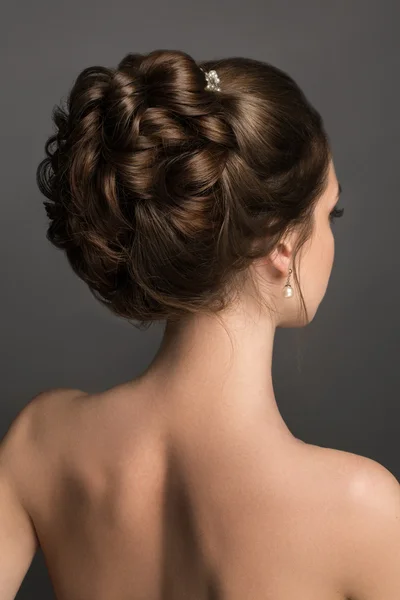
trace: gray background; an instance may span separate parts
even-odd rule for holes
[[[331,139],[337,175],[344,189],[339,206],[345,207],[344,217],[335,223],[336,255],[328,291],[313,322],[303,330],[277,330],[274,366],[276,396],[282,413],[294,435],[310,443],[350,451],[378,460],[400,478],[399,433],[398,353],[400,314],[398,223],[400,214],[398,184],[399,136],[399,34],[400,6],[397,2],[296,0],[195,3],[158,0],[151,2],[48,1],[3,3],[0,22],[1,122],[1,345],[0,436],[4,434],[16,413],[39,391],[52,387],[76,387],[92,392],[135,377],[151,359],[161,339],[161,326],[142,333],[101,307],[71,271],[63,254],[54,249],[45,238],[46,216],[35,182],[35,169],[42,156],[45,139],[51,132],[50,110],[67,93],[79,71],[94,63],[112,67],[129,51],[147,52],[156,48],[181,49],[199,60],[241,55],[268,61],[292,74],[321,113]],[[38,551],[17,598],[53,597],[42,554]]]

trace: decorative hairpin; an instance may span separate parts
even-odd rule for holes
[[[211,70],[207,72],[202,68],[200,66],[200,68],[204,73],[207,81],[207,85],[205,88],[206,90],[217,91],[221,91],[221,89],[219,85],[220,84],[220,80],[216,71],[215,70]]]

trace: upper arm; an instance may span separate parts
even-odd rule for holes
[[[82,391],[59,388],[44,391],[34,397],[15,417],[0,444],[0,600],[14,600],[39,546],[39,541],[25,502],[35,484],[33,472],[40,453],[36,451],[45,436],[52,434],[53,424],[49,419],[55,412],[58,402],[84,393]]]
[[[360,600],[398,600],[400,596],[400,484],[392,473],[379,463],[370,459],[365,459],[359,472],[353,477],[349,487],[349,508],[343,542],[343,553],[346,559],[346,592],[349,598]]]
[[[1,600],[10,600],[14,599],[39,545],[33,524],[22,502],[14,476],[15,470],[22,461],[27,459],[26,432],[29,409],[25,409],[20,412],[14,420],[0,444],[0,596]]]

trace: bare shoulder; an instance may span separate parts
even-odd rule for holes
[[[322,466],[327,477],[322,479],[326,486],[324,493],[334,498],[333,520],[335,532],[336,555],[346,597],[364,600],[375,600],[380,597],[389,600],[398,600],[400,587],[400,485],[398,480],[390,470],[376,460],[349,452],[315,446],[310,446],[308,452],[317,465]]]
[[[377,461],[364,457],[353,456],[350,460],[353,464],[353,473],[348,482],[347,491],[347,509],[341,534],[343,555],[347,561],[346,580],[348,596],[369,600],[380,598],[387,600],[394,600],[399,597],[400,583],[400,485],[393,473]]]
[[[39,443],[49,431],[54,431],[54,425],[60,421],[56,418],[56,413],[71,400],[86,393],[80,390],[67,388],[52,388],[41,392],[32,397],[18,412],[9,426],[1,442],[1,467],[9,469],[13,476],[23,478],[30,462],[34,457],[35,445]]]
[[[2,440],[3,446],[17,443],[16,440],[22,441],[23,437],[28,434],[28,431],[38,413],[44,416],[50,411],[57,402],[58,406],[62,401],[66,401],[79,395],[85,395],[84,391],[67,388],[52,388],[41,392],[30,398],[27,402],[17,413],[10,424],[6,433]]]
[[[336,481],[341,483],[349,492],[345,495],[349,502],[356,502],[369,500],[370,492],[374,490],[375,494],[380,492],[383,496],[388,495],[398,495],[400,488],[399,482],[393,473],[381,463],[368,457],[350,452],[329,448],[310,445],[306,444],[310,459],[317,466],[320,464],[331,476],[335,473],[337,477]]]
[[[28,402],[22,410],[23,412],[32,414],[35,411],[48,410],[50,407],[59,405],[63,402],[68,402],[68,401],[81,396],[88,396],[89,394],[79,389],[71,388],[64,388],[60,387],[58,388],[51,388],[41,391],[28,401]]]
[[[392,472],[382,464],[375,460],[367,457],[351,454],[349,459],[352,463],[351,468],[351,477],[349,481],[349,501],[357,504],[360,502],[365,505],[365,508],[387,511],[396,507],[397,512],[400,507],[400,485],[398,480]]]
[[[305,444],[302,448],[304,448],[308,462],[312,465],[311,470],[316,481],[324,484],[325,489],[329,490],[329,493],[339,492],[341,498],[347,505],[349,509],[362,506],[371,509],[388,508],[392,504],[395,508],[400,498],[400,485],[398,479],[389,469],[379,462],[371,458],[346,451],[336,449]]]

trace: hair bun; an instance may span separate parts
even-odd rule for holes
[[[218,310],[225,305],[237,279],[258,253],[265,254],[289,223],[299,217],[322,187],[329,153],[321,119],[289,76],[271,65],[239,57],[198,65],[187,53],[171,50],[156,50],[147,54],[127,54],[114,69],[98,66],[88,67],[79,74],[70,92],[66,108],[57,105],[52,113],[57,132],[47,139],[46,154],[37,169],[37,185],[47,199],[44,203],[50,221],[46,237],[56,246],[64,250],[73,269],[100,301],[117,314],[145,326],[156,320],[172,319],[189,312]],[[222,93],[208,90],[205,74],[216,69],[222,80]],[[296,187],[301,177],[302,197]]]

